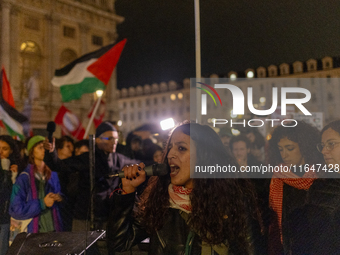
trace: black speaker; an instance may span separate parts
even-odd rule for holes
[[[104,236],[105,232],[104,230],[96,231],[72,232],[56,232],[28,234],[29,233],[21,233],[17,235],[9,249],[6,255],[79,255],[84,254],[85,251],[100,238]]]

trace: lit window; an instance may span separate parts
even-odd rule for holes
[[[183,94],[182,93],[178,93],[177,97],[178,95],[178,99],[180,99],[180,101],[183,97]]]
[[[266,98],[264,97],[262,97],[259,99],[260,103],[265,103],[266,102]]]
[[[176,95],[175,94],[171,94],[170,98],[172,101],[176,100]]]

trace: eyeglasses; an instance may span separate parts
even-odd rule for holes
[[[327,150],[330,151],[334,149],[335,145],[339,144],[340,142],[327,142],[326,144],[320,143],[317,144],[317,148],[319,152],[323,152],[322,151],[325,146]]]
[[[111,141],[118,142],[119,139],[114,137],[100,137],[100,139],[107,140],[107,141]]]

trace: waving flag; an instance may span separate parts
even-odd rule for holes
[[[72,100],[81,98],[82,94],[95,92],[97,90],[105,90],[114,69],[117,64],[126,42],[126,38],[115,45],[112,44],[104,47],[96,51],[86,54],[72,62],[63,68],[55,71],[55,75],[51,81],[53,85],[60,88],[63,102],[67,102]]]
[[[1,93],[0,94],[0,119],[6,128],[8,132],[11,136],[18,136],[22,140],[24,140],[24,135],[23,128],[22,124],[29,120],[25,116],[18,112],[14,107],[14,102],[12,94],[9,83],[6,76],[4,68],[2,68],[1,72],[0,89]]]
[[[59,110],[55,118],[54,122],[58,125],[60,125],[62,130],[65,134],[70,135],[79,140],[83,139],[84,133],[85,135],[85,130],[76,115],[74,114],[68,109],[63,105],[62,105]]]

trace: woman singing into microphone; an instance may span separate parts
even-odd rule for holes
[[[150,240],[149,254],[267,254],[263,247],[261,230],[260,215],[255,202],[254,189],[247,179],[220,179],[216,178],[192,179],[190,173],[196,165],[230,165],[238,167],[236,161],[228,154],[219,137],[210,127],[192,123],[184,123],[173,130],[167,143],[163,162],[168,165],[171,170],[166,176],[152,177],[137,206],[138,210],[133,210],[135,202],[135,192],[138,186],[145,181],[144,163],[123,168],[126,177],[122,179],[122,187],[121,194],[114,194],[114,208],[111,212],[107,231],[109,248],[116,251],[128,250],[133,246],[149,236]]]

